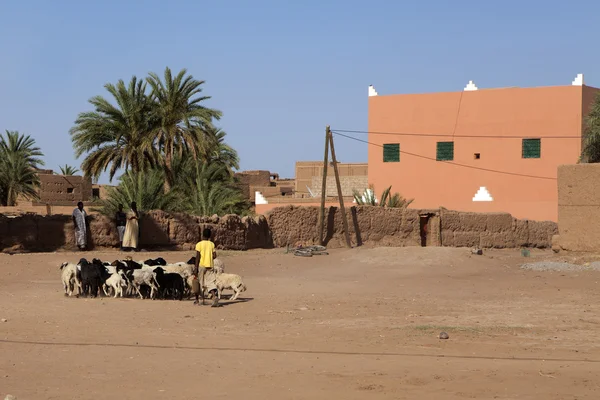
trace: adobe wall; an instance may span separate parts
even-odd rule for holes
[[[439,246],[495,248],[526,246],[543,248],[551,246],[552,237],[557,231],[556,223],[518,220],[507,214],[480,214],[449,211],[444,209],[424,210],[409,209],[405,210],[365,206],[361,207],[348,207],[348,225],[353,244],[357,245],[357,231],[362,245],[373,247],[380,246],[420,246],[420,215],[429,214],[428,235],[428,246]],[[236,214],[220,217],[198,217],[154,211],[143,216],[140,221],[140,243],[142,248],[175,248],[190,251],[199,240],[202,229],[209,227],[213,229],[215,243],[219,249],[242,250],[261,248],[283,247],[290,245],[317,243],[317,231],[318,207],[302,207],[289,206],[273,209],[265,216],[239,218]],[[67,215],[44,216],[29,214],[13,217],[0,214],[0,251],[11,252],[24,252],[74,250],[74,231],[71,217]],[[113,221],[105,216],[95,215],[90,217],[88,241],[91,249],[117,247],[118,235]],[[330,206],[326,209],[325,224],[326,243],[329,248],[344,247],[344,238],[339,208]]]
[[[546,248],[551,247],[553,237],[558,231],[556,223],[549,221],[541,221],[519,220],[506,213],[480,213],[459,212],[442,209],[425,210],[407,209],[406,210],[364,206],[356,208],[356,221],[363,245],[374,247],[386,246],[395,247],[421,245],[420,228],[420,214],[430,214],[427,245],[440,245],[450,247],[507,248],[529,247]],[[299,207],[290,206],[273,209],[266,215],[274,246],[279,247],[299,243],[308,244],[317,242],[317,231],[318,207]],[[328,247],[332,248],[345,246],[339,209],[330,206],[326,211],[326,231],[328,239]],[[347,218],[353,246],[357,241],[355,224],[351,214],[352,207],[348,207]]]
[[[242,250],[272,247],[268,226],[265,217],[250,218],[233,215],[221,217],[197,217],[180,214],[168,214],[161,211],[153,211],[140,218],[140,245],[144,248],[175,248],[183,250],[191,250],[200,239],[201,232],[206,226],[213,230],[213,239],[218,249]],[[65,250],[75,250],[74,230],[71,216],[65,215],[46,216],[27,214],[16,217],[10,217],[0,214],[0,251],[11,252],[31,252]],[[104,216],[94,215],[89,217],[88,242],[90,249],[117,247],[119,243],[114,221]]]
[[[595,252],[600,251],[600,204],[600,164],[576,164],[572,165],[562,165],[558,167],[558,224],[560,236],[558,242],[560,248],[573,251]]]

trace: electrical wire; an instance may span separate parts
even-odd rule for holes
[[[417,133],[395,132],[383,132],[369,131],[349,130],[335,129],[336,132],[360,134],[374,134],[381,135],[404,136],[429,137],[444,137],[467,138],[513,139],[526,139],[530,138],[541,139],[582,139],[582,136],[529,136],[525,137],[521,136],[492,135],[493,136],[483,135],[467,135],[445,134]]]
[[[460,167],[502,174],[522,177],[539,179],[550,180],[557,180],[557,178],[531,175],[491,169],[485,168],[462,164],[450,161],[443,161],[444,164],[448,164]],[[371,145],[383,148],[383,145],[378,144],[374,143],[364,140],[340,133],[343,131],[335,130],[331,130],[331,133],[340,136],[360,142]],[[419,158],[426,159],[431,161],[440,162],[435,158],[404,151],[400,150],[400,153]]]

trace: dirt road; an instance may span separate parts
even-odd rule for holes
[[[10,393],[19,399],[159,399],[238,398],[246,400],[271,398],[284,399],[580,399],[600,399],[600,351],[597,344],[600,327],[600,272],[545,272],[520,270],[519,265],[525,261],[517,250],[487,251],[483,256],[471,255],[469,249],[441,248],[381,248],[332,251],[329,256],[303,258],[285,254],[280,250],[225,254],[226,272],[241,273],[248,287],[241,300],[216,309],[194,306],[191,301],[158,301],[134,299],[80,299],[63,297],[58,266],[64,261],[77,261],[81,254],[67,253],[0,256],[0,318],[7,320],[0,323],[0,399]],[[190,253],[160,253],[168,261],[187,261]],[[556,258],[550,252],[532,252],[532,259]],[[107,260],[116,259],[118,252],[89,254]],[[449,333],[449,340],[437,339],[441,330]],[[158,253],[142,253],[139,258],[147,258]]]

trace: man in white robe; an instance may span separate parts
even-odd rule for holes
[[[73,212],[72,216],[75,228],[75,235],[76,243],[80,250],[84,250],[87,245],[87,231],[86,220],[87,214],[85,210],[82,202],[78,202],[77,207]]]

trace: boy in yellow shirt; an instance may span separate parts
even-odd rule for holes
[[[207,228],[203,230],[203,240],[197,243],[196,248],[196,252],[194,274],[197,279],[199,274],[200,293],[195,294],[196,300],[193,304],[199,304],[199,295],[202,295],[202,304],[204,304],[204,291],[205,287],[213,296],[213,300],[212,307],[218,307],[218,299],[215,281],[216,276],[213,270],[214,264],[214,259],[217,257],[214,243],[210,240],[211,236],[211,230]]]

